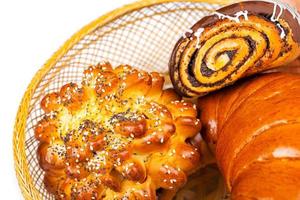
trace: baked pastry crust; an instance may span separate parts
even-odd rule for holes
[[[255,77],[207,96],[199,99],[198,105],[201,110],[201,120],[203,127],[202,134],[206,142],[210,144],[212,150],[214,150],[217,162],[226,182],[228,188],[231,193],[231,199],[278,199],[282,200],[299,199],[300,189],[300,127],[299,123],[300,109],[299,105],[300,91],[300,74],[278,73],[272,73]]]
[[[184,96],[194,97],[198,97],[225,87],[234,83],[241,78],[284,65],[288,64],[300,56],[300,22],[293,11],[280,4],[276,1],[272,2],[256,1],[246,1],[237,3],[221,8],[212,14],[203,18],[199,21],[181,37],[175,46],[169,64],[170,76],[173,84],[178,93]]]
[[[171,199],[178,189],[184,185],[188,176],[198,168],[200,160],[200,154],[197,148],[188,143],[188,139],[196,135],[200,130],[201,125],[197,116],[196,106],[189,102],[181,101],[180,97],[171,89],[163,89],[164,79],[161,75],[155,72],[149,73],[137,70],[127,65],[122,65],[113,69],[109,63],[104,63],[89,67],[83,74],[82,87],[75,83],[70,83],[63,86],[60,91],[48,94],[41,100],[41,107],[45,113],[44,117],[36,124],[35,136],[40,142],[37,152],[40,166],[45,172],[44,182],[47,190],[54,195],[56,199],[157,199],[156,190],[160,190],[160,199]]]

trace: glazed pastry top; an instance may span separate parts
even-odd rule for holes
[[[231,192],[231,199],[279,199],[281,200],[298,199],[300,191],[300,133],[300,109],[299,105],[300,91],[300,77],[298,74],[278,73],[271,73],[254,77],[222,90],[203,98],[199,99],[198,107],[202,110],[200,119],[203,125],[202,133],[205,141],[209,143],[212,150],[214,150],[218,165],[225,179],[227,186]]]
[[[232,84],[241,78],[284,65],[288,64],[300,56],[300,37],[298,33],[300,32],[299,14],[291,8],[288,8],[284,5],[275,2],[253,1],[245,1],[247,2],[236,3],[222,8],[200,20],[178,40],[172,53],[169,64],[170,77],[175,88],[180,95],[191,97],[198,97],[225,87]]]
[[[43,98],[41,106],[45,113],[45,117],[36,125],[35,136],[40,142],[38,153],[41,167],[46,171],[45,182],[47,189],[58,198],[67,199],[80,199],[84,198],[101,199],[156,199],[156,189],[163,189],[162,196],[177,191],[186,181],[188,175],[197,169],[200,159],[199,153],[196,148],[185,142],[199,132],[200,126],[195,105],[182,101],[172,89],[163,90],[164,78],[156,72],[150,73],[136,70],[129,66],[120,66],[114,69],[108,62],[97,66],[92,66],[84,71],[82,86],[72,83],[64,85],[59,92],[50,93]]]

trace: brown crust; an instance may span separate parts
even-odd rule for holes
[[[232,193],[232,199],[249,198],[296,199],[299,192],[300,168],[299,162],[300,156],[300,133],[299,135],[300,123],[299,119],[300,111],[299,103],[300,97],[300,76],[295,74],[273,73],[252,78],[209,96],[199,99],[199,107],[202,111],[200,117],[203,124],[203,134],[214,150],[218,164],[225,178],[228,187]]]
[[[247,10],[251,14],[263,16],[269,19],[272,15],[274,6],[274,3],[261,1],[244,1],[246,2],[242,2],[230,5],[222,8],[216,11],[223,14],[233,16],[236,12]],[[295,19],[288,9],[284,9],[281,18],[286,21],[289,25],[293,34],[293,36],[294,40],[300,44],[300,34],[296,34],[300,32],[300,26],[298,21],[296,17]],[[212,16],[207,16],[203,18],[192,27],[194,31],[198,30],[201,26],[203,28],[213,26],[216,22],[220,20],[216,15],[210,15]],[[281,10],[277,9],[276,13],[276,17],[279,13],[280,11]]]
[[[200,161],[200,155],[197,149],[185,141],[199,133],[201,125],[197,117],[197,110],[194,104],[182,101],[172,89],[163,90],[164,78],[156,72],[150,73],[136,70],[129,66],[123,65],[113,69],[109,63],[104,63],[96,66],[92,66],[85,70],[81,88],[75,83],[65,84],[59,92],[46,95],[41,102],[41,106],[46,115],[36,124],[35,135],[36,139],[40,141],[38,155],[40,166],[46,173],[44,183],[49,192],[55,195],[56,199],[115,199],[147,199],[151,200],[156,198],[156,190],[160,188],[164,190],[163,194],[168,195],[173,194],[185,184],[188,175],[198,168]]]
[[[208,93],[232,84],[239,79],[265,70],[270,69],[287,64],[295,59],[299,56],[300,48],[300,26],[297,18],[295,18],[289,9],[283,9],[281,14],[278,6],[274,16],[280,16],[278,21],[271,19],[276,4],[262,1],[248,1],[230,5],[216,11],[217,14],[210,15],[203,18],[194,25],[189,32],[185,33],[185,37],[181,37],[176,44],[171,56],[169,63],[169,71],[171,79],[175,89],[180,95],[189,97],[194,96],[202,96]],[[235,14],[242,11],[247,13],[248,19],[241,16],[238,18],[239,22],[218,16],[223,15],[234,18]],[[232,49],[232,41],[236,42],[236,47]],[[216,38],[221,35],[225,38],[219,40]],[[196,33],[202,30],[200,35],[196,36]],[[247,46],[242,50],[242,46]],[[200,48],[195,47],[199,44]]]

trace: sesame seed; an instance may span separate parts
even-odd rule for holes
[[[170,179],[170,183],[172,184],[177,182],[177,180],[175,179]]]

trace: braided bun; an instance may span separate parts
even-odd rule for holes
[[[35,135],[40,144],[37,152],[41,168],[45,171],[44,182],[48,191],[54,195],[56,199],[157,199],[156,190],[160,189],[160,199],[171,199],[178,189],[186,183],[187,177],[198,168],[200,160],[200,155],[197,149],[185,141],[199,132],[201,126],[197,117],[197,110],[192,103],[181,101],[172,89],[163,90],[164,78],[156,72],[150,73],[136,70],[129,66],[122,65],[114,69],[108,62],[96,66],[92,66],[85,70],[81,87],[75,83],[65,84],[60,91],[48,94],[41,100],[41,107],[46,115],[36,124]]]

